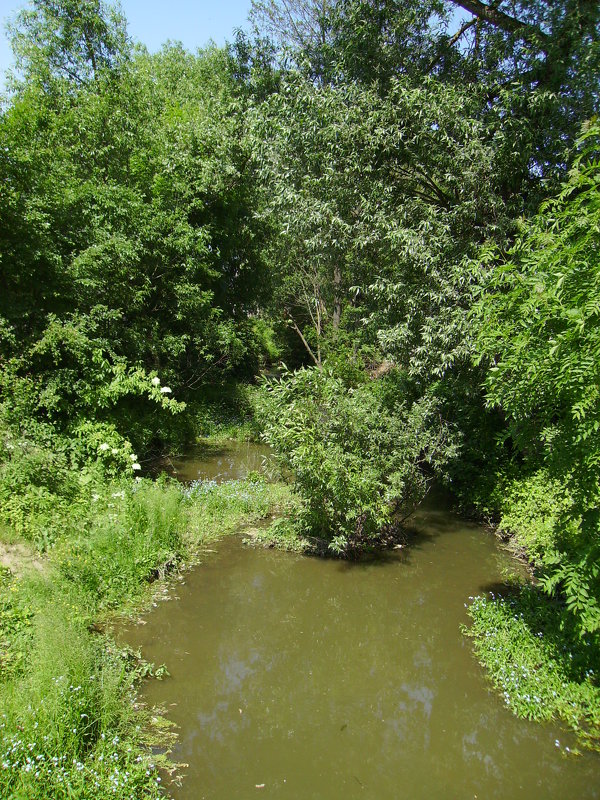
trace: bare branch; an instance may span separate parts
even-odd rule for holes
[[[313,360],[316,366],[321,370],[322,366],[320,356],[320,349],[318,358],[314,353],[302,332],[291,315],[291,313],[286,309],[286,314],[292,325],[295,331],[296,331],[304,345],[307,351]]]

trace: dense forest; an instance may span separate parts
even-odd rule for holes
[[[449,489],[460,512],[489,522],[530,566],[535,580],[512,587],[509,597],[479,597],[471,608],[474,649],[515,713],[535,719],[559,717],[578,731],[584,745],[600,745],[600,406],[600,8],[595,0],[253,0],[250,32],[236,31],[230,45],[191,52],[172,42],[153,55],[129,37],[121,10],[100,0],[35,0],[14,18],[10,31],[16,62],[0,114],[0,531],[4,547],[37,567],[27,575],[7,566],[0,573],[1,795],[14,798],[159,796],[160,789],[149,743],[168,736],[131,708],[133,679],[147,668],[93,630],[98,620],[140,602],[152,573],[163,574],[193,549],[194,535],[284,506],[272,534],[278,542],[347,558],[391,541],[433,484]],[[197,497],[147,476],[152,457],[180,449],[197,437],[239,427],[267,441],[292,487],[257,485],[254,500],[238,500],[223,489]],[[517,687],[505,684],[506,662],[534,667]]]

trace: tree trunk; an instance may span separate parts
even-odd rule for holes
[[[340,324],[342,307],[341,294],[341,285],[342,281],[341,270],[337,264],[334,268],[333,282],[334,290],[334,302],[332,323],[334,330],[338,329]]]

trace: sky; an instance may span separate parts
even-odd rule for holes
[[[193,50],[204,45],[211,39],[221,46],[227,39],[232,41],[234,27],[245,27],[251,0],[120,0],[128,25],[128,30],[133,39],[146,45],[150,51],[156,51],[168,39],[181,41],[188,49]],[[12,61],[12,55],[4,28],[6,21],[27,4],[25,0],[0,0],[0,21],[2,25],[2,34],[0,38],[0,87],[5,85],[4,76]]]
[[[128,32],[133,39],[146,45],[151,52],[157,51],[167,39],[181,41],[187,49],[192,50],[205,45],[211,38],[217,45],[223,45],[226,39],[232,41],[234,28],[245,28],[252,0],[120,0],[128,25]],[[6,21],[27,5],[27,0],[0,0],[0,92],[5,86],[5,72],[12,64],[12,52],[4,29]],[[456,11],[452,25],[458,27],[459,18],[465,13]]]

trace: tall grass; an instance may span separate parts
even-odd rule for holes
[[[155,798],[160,792],[159,760],[150,753],[150,740],[168,747],[171,735],[158,716],[135,707],[135,685],[147,668],[99,631],[98,622],[116,613],[128,613],[149,602],[156,591],[155,583],[201,550],[203,544],[271,511],[287,497],[287,488],[258,481],[238,481],[218,486],[211,482],[184,488],[169,481],[130,480],[82,482],[72,504],[58,503],[50,540],[38,535],[45,525],[36,518],[36,504],[21,498],[22,518],[37,534],[27,538],[44,552],[44,571],[33,570],[16,578],[5,570],[0,575],[0,798],[18,800]],[[44,521],[50,511],[44,506]]]
[[[85,627],[68,618],[63,610],[51,609],[36,618],[33,644],[28,655],[28,667],[19,678],[12,678],[3,688],[0,723],[0,796],[4,798],[43,800],[51,798],[124,798],[158,796],[159,779],[156,762],[145,746],[144,731],[149,720],[133,710],[135,675],[130,664],[104,638],[91,636]]]
[[[89,595],[89,603],[94,611],[121,608],[138,601],[154,578],[174,567],[185,553],[184,538],[188,517],[182,493],[178,486],[146,482],[114,485],[102,495],[95,493],[92,498],[96,513],[86,528],[77,535],[61,541],[54,550],[51,556],[63,579]]]

